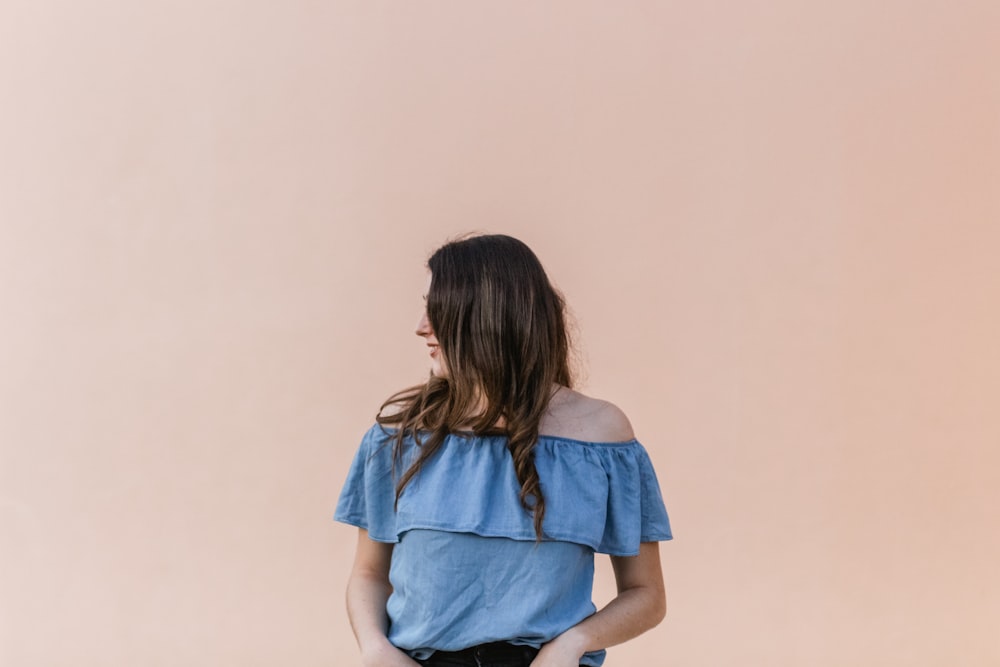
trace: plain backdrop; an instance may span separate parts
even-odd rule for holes
[[[512,2],[3,0],[0,4],[0,664],[13,667],[359,666],[342,599],[356,532],[331,518],[354,449],[387,394],[426,377],[428,359],[416,328],[429,253],[454,235],[476,230],[513,234],[533,247],[571,306],[582,392],[615,402],[628,414],[657,469],[676,537],[661,547],[670,608],[664,624],[609,653],[608,664],[702,667],[998,665],[1000,616],[1000,347],[1000,3],[958,0]],[[614,594],[610,567],[601,557],[594,599],[602,604]]]

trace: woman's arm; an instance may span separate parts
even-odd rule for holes
[[[386,602],[391,592],[388,575],[393,545],[374,541],[369,538],[366,530],[359,529],[355,558],[346,591],[346,602],[349,619],[361,653],[363,664],[367,667],[419,667],[419,663],[415,662],[389,642],[386,636],[388,625]]]
[[[632,557],[611,557],[619,594],[602,609],[544,645],[532,663],[532,667],[576,667],[585,652],[603,649],[629,640],[657,625],[666,614],[666,600],[660,562],[658,542],[640,543],[639,555]]]

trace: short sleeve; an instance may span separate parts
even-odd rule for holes
[[[334,520],[367,530],[371,539],[383,542],[397,542],[395,503],[395,489],[392,464],[392,444],[385,439],[386,432],[376,423],[364,436],[355,454],[339,497],[334,516]]]
[[[605,450],[605,468],[608,478],[607,512],[603,536],[595,551],[620,556],[637,556],[640,542],[664,541],[673,539],[671,526],[656,474],[648,454],[643,446],[636,440],[631,446],[622,448],[609,448]]]
[[[365,529],[372,540],[395,544],[408,529],[427,529],[534,541],[535,533],[531,515],[523,509],[519,499],[520,488],[505,437],[450,437],[410,482],[396,507],[393,456],[394,432],[375,424],[364,436],[349,469],[333,519]],[[550,436],[539,439],[535,449],[535,462],[546,504],[543,530],[546,539],[579,543],[601,553],[619,556],[636,556],[641,542],[672,540],[671,528],[655,471],[645,449],[637,440],[623,443],[592,443]],[[407,437],[396,473],[407,469],[417,451]]]

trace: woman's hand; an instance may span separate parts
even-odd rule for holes
[[[580,660],[585,652],[582,637],[578,638],[571,627],[571,629],[542,646],[539,652],[532,662],[530,667],[578,667]]]
[[[401,650],[386,641],[367,651],[362,652],[362,664],[366,667],[420,667],[420,664],[411,658]]]

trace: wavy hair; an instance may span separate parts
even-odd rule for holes
[[[505,435],[519,484],[520,505],[532,516],[537,541],[542,540],[545,503],[534,462],[534,449],[539,433],[540,420],[549,405],[553,384],[572,387],[564,299],[550,282],[538,258],[525,243],[506,235],[479,235],[448,242],[433,253],[427,262],[432,277],[427,297],[427,317],[441,348],[444,377],[431,376],[426,383],[396,392],[383,403],[376,419],[380,424],[399,428],[394,441],[394,461],[400,462],[404,437],[411,435],[421,450],[396,485],[396,503],[407,485],[450,434],[467,424],[474,435]],[[398,410],[385,415],[387,406],[398,406]]]

